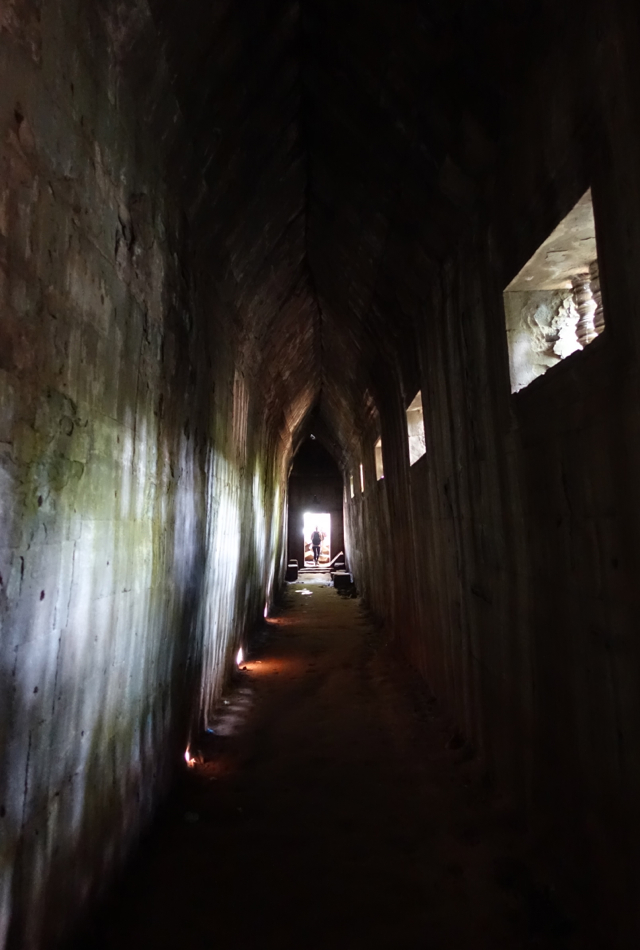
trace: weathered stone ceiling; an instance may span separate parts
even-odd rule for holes
[[[310,278],[306,254],[307,155],[301,133],[300,24],[297,3],[254,0],[191,3],[186,7],[164,0],[151,0],[152,12],[166,47],[176,93],[193,149],[192,165],[182,170],[182,187],[192,194],[188,212],[192,238],[221,292],[221,304],[234,306],[241,344],[237,359],[245,374],[259,376],[266,416],[275,427],[296,427],[319,393],[319,313]]]
[[[482,197],[484,183],[492,167],[498,136],[511,107],[518,73],[526,67],[525,48],[514,40],[531,27],[524,3],[468,2],[391,2],[356,0],[346,5],[335,0],[309,0],[304,5],[303,26],[310,55],[305,59],[304,80],[310,163],[308,253],[321,304],[325,362],[324,397],[344,442],[359,422],[357,410],[368,411],[367,393],[372,393],[378,406],[385,398],[388,378],[400,369],[408,387],[416,377],[414,331],[428,317],[424,302],[435,265],[445,254]]]
[[[417,321],[429,318],[423,311],[424,290],[436,262],[441,259],[480,200],[519,76],[526,67],[526,50],[534,48],[530,0],[505,5],[501,0],[434,0],[430,2],[379,0],[254,0],[190,3],[187,9],[169,0],[150,0],[154,17],[165,43],[179,101],[193,144],[193,181],[205,179],[206,188],[193,193],[189,214],[195,239],[211,249],[212,267],[238,308],[246,370],[261,375],[266,410],[275,425],[296,425],[317,399],[328,429],[346,454],[358,428],[384,397],[387,381],[401,372],[405,380],[415,377],[413,333]]]

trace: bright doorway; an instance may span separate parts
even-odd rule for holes
[[[322,538],[319,562],[319,566],[328,566],[331,559],[331,517],[329,513],[324,513],[304,512],[304,525],[303,529],[304,537],[304,562],[305,566],[310,566],[314,563],[312,546],[311,541],[311,535],[317,528]]]

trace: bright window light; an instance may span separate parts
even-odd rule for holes
[[[380,437],[375,444],[375,455],[376,477],[378,481],[384,478],[384,470],[382,452],[382,441]]]
[[[426,453],[426,445],[421,392],[419,391],[407,409],[407,418],[410,464],[412,465]]]
[[[360,464],[359,468],[360,478],[360,482],[361,492],[364,493],[364,471],[363,464]]]
[[[600,281],[594,214],[590,191],[588,191],[554,230],[505,289],[503,296],[510,364],[511,391],[518,392],[564,359],[583,349],[604,331],[605,321]]]
[[[354,479],[352,474],[350,477],[350,496],[352,499],[355,497],[354,484]]]

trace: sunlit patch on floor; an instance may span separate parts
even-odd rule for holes
[[[306,664],[296,658],[285,658],[279,657],[275,660],[270,658],[247,661],[244,668],[249,673],[261,678],[276,675],[300,675],[306,668]]]

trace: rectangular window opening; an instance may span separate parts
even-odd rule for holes
[[[411,466],[422,457],[426,452],[426,443],[421,392],[419,391],[407,409],[407,420],[410,462]]]
[[[354,485],[354,480],[353,475],[350,475],[350,496],[352,500],[355,496]]]
[[[384,470],[382,452],[382,441],[380,437],[375,444],[374,451],[375,449],[375,456],[376,478],[379,481],[384,478]]]
[[[510,367],[511,392],[517,392],[574,352],[580,351],[602,333],[605,325],[601,293],[592,197],[590,189],[548,237],[507,287],[503,294]]]
[[[359,467],[361,493],[364,493],[364,470],[362,462]]]

